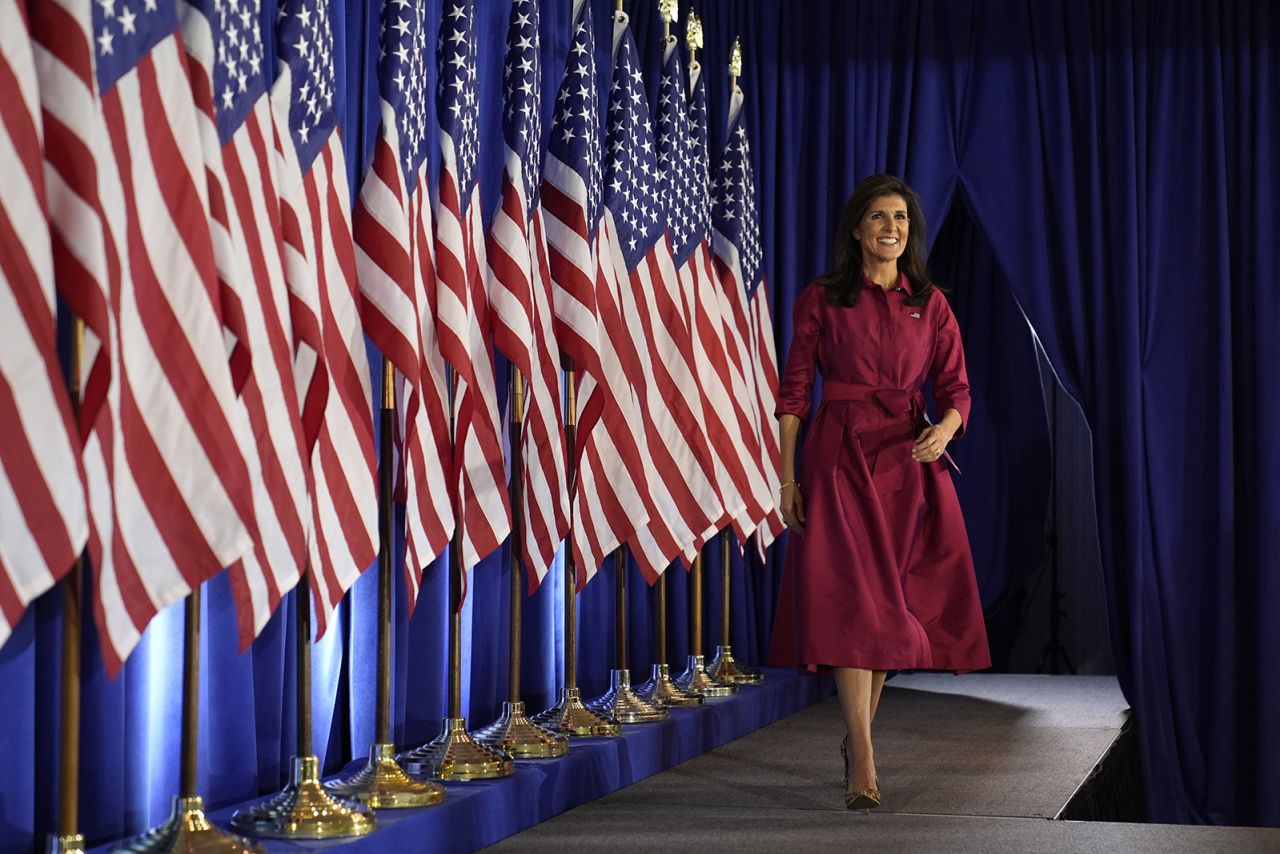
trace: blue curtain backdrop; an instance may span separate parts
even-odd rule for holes
[[[828,265],[831,230],[852,185],[874,170],[899,173],[923,195],[935,270],[961,318],[978,402],[967,437],[955,449],[965,473],[960,482],[997,661],[1001,655],[1000,611],[1040,561],[1048,472],[1044,416],[1024,314],[1093,429],[1098,510],[1116,669],[1137,717],[1152,817],[1160,821],[1280,824],[1280,692],[1273,659],[1280,653],[1280,453],[1266,428],[1280,417],[1270,367],[1280,362],[1280,298],[1275,289],[1278,178],[1272,160],[1278,126],[1280,13],[1267,3],[1022,0],[874,3],[703,0],[712,115],[723,118],[727,103],[726,59],[733,36],[743,38],[746,115],[761,202],[765,263],[782,355],[790,338],[790,306],[799,288]],[[158,617],[117,681],[104,678],[93,631],[86,632],[81,827],[93,842],[139,831],[163,819],[176,788],[181,609]],[[294,740],[292,597],[247,654],[237,655],[229,589],[223,577],[208,584],[204,610],[200,789],[214,807],[279,788]],[[55,813],[59,596],[38,600],[0,653],[0,742],[8,771],[0,796],[0,851],[28,850],[52,830]],[[373,573],[366,573],[314,655],[314,743],[330,771],[365,752],[373,734]],[[396,740],[410,746],[435,736],[446,706],[446,577],[439,563],[428,569],[412,621],[397,590],[393,706]],[[495,718],[506,693],[509,556],[505,548],[476,568],[465,617],[464,707],[473,726]],[[341,110],[353,187],[370,154],[378,115],[373,71],[380,4],[333,3]],[[562,680],[562,574],[524,601],[524,694],[530,708],[546,707]],[[480,5],[481,178],[486,216],[496,207],[501,172],[499,109],[507,3]],[[741,658],[760,661],[768,642],[781,545],[763,568],[734,554],[733,645]],[[613,569],[609,565],[579,598],[580,681],[588,695],[605,689],[613,656]],[[570,0],[543,3],[544,92],[554,92],[568,47]],[[646,671],[653,653],[653,592],[631,571],[631,668]],[[628,1],[652,99],[656,92],[661,30],[655,3]],[[687,578],[670,572],[671,661],[682,661],[689,648]],[[720,638],[718,543],[706,550],[707,650]],[[592,0],[605,68],[613,2]],[[723,124],[712,126],[713,152],[723,141]]]

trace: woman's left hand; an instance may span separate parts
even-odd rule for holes
[[[926,463],[938,460],[944,453],[948,444],[954,436],[954,432],[941,424],[927,426],[920,434],[912,450],[912,457],[916,462]]]

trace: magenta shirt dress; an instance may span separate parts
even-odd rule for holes
[[[938,413],[955,408],[966,423],[971,402],[959,329],[944,295],[936,289],[924,306],[909,306],[910,284],[904,275],[889,292],[866,279],[853,307],[828,305],[822,283],[811,283],[798,297],[793,313],[794,335],[780,379],[777,414],[808,418],[816,373],[823,377],[823,395],[804,440],[798,475],[806,509],[805,537],[790,533],[769,659],[771,664],[824,671],[834,666],[880,670],[931,669],[965,672],[990,667],[990,657],[971,553],[956,493],[945,460],[922,464],[911,459],[912,444],[925,425],[922,385],[929,377]]]

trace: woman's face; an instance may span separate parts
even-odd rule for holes
[[[873,199],[854,231],[853,236],[860,243],[864,263],[896,262],[905,250],[910,223],[905,199],[898,194],[889,194]]]

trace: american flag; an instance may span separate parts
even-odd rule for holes
[[[0,341],[0,646],[5,642],[30,601],[48,589],[71,567],[89,536],[79,438],[73,426],[70,403],[56,353],[52,249],[48,232],[39,99],[24,3],[0,4],[0,184],[5,190],[0,196],[0,317],[7,318]]]
[[[598,256],[601,224],[601,143],[598,122],[595,46],[590,4],[576,0],[572,41],[558,94],[541,189],[554,294],[556,338],[572,361],[578,378],[572,498],[572,545],[579,589],[592,577],[607,554],[629,539],[650,518],[649,489],[642,460],[644,441],[639,404],[627,377],[620,353],[600,322],[599,300],[605,301],[611,314],[619,312],[611,294],[603,285]]]
[[[277,33],[278,68],[271,95],[275,125],[285,250],[285,268],[294,328],[295,378],[302,407],[304,437],[314,480],[312,529],[310,535],[310,576],[316,608],[317,637],[323,633],[344,593],[376,556],[377,499],[369,368],[355,294],[355,262],[344,154],[336,119],[333,37],[327,0],[287,0],[280,6]]]
[[[536,0],[514,0],[511,10],[504,75],[503,135],[506,148],[502,201],[488,235],[489,288],[495,343],[521,373],[528,390],[519,448],[511,449],[523,462],[520,488],[523,555],[532,591],[542,582],[570,525],[559,353],[554,334],[551,283],[542,215],[538,206],[538,183],[542,166],[541,69],[539,58],[539,9]]]
[[[32,5],[32,27],[46,134],[47,175],[57,284],[86,326],[83,368],[85,463],[92,527],[89,548],[95,574],[94,610],[107,671],[115,675],[154,614],[250,551],[255,528],[248,471],[234,430],[241,421],[223,339],[221,304],[208,221],[204,164],[174,2],[84,2],[40,0]]]
[[[727,504],[716,488],[713,457],[704,430],[704,396],[694,370],[690,332],[667,234],[653,131],[627,14],[617,11],[614,23],[614,71],[606,115],[608,149],[603,197],[605,207],[601,267],[609,290],[620,303],[622,314],[608,317],[602,309],[605,328],[626,350],[633,385],[642,395],[646,416],[648,480],[659,512],[629,541],[640,569],[652,580],[677,556],[695,549],[742,510],[741,500]]]
[[[310,480],[301,427],[299,403],[293,379],[293,333],[283,267],[282,234],[274,169],[272,128],[260,22],[261,0],[185,0],[182,6],[182,28],[198,116],[209,191],[213,245],[226,322],[236,337],[230,355],[249,429],[239,434],[252,481],[254,510],[259,534],[252,552],[229,568],[242,650],[258,635],[285,594],[296,586],[305,565],[311,515]]]
[[[713,182],[713,244],[718,272],[745,350],[744,370],[749,374],[747,384],[758,414],[765,475],[771,487],[780,483],[780,449],[777,425],[771,416],[777,402],[778,370],[767,288],[763,287],[762,253],[756,196],[748,139],[742,117],[743,91],[735,85],[731,98],[727,137],[717,177]],[[756,531],[756,544],[762,559],[765,551],[784,527],[776,502]]]
[[[455,385],[453,478],[458,494],[457,518],[461,527],[462,567],[468,569],[499,546],[510,532],[510,516],[491,346],[487,336],[489,321],[484,279],[484,241],[477,175],[479,112],[476,89],[476,42],[474,3],[452,0],[444,8],[437,44],[439,68],[437,111],[442,159],[436,218],[438,305],[436,324],[444,357],[453,365]]]
[[[406,546],[404,567],[410,614],[417,598],[423,569],[442,552],[455,526],[446,462],[450,457],[444,363],[435,326],[436,285],[433,218],[428,185],[429,135],[427,130],[429,41],[426,0],[386,3],[383,8],[378,75],[382,117],[380,131],[353,216],[363,318],[367,333],[396,367],[399,466],[406,502]]]
[[[759,445],[747,411],[740,372],[735,372],[727,353],[724,316],[719,297],[721,290],[710,258],[709,241],[710,197],[704,145],[698,150],[692,135],[691,118],[686,106],[682,64],[676,38],[670,37],[666,44],[658,110],[658,155],[674,257],[685,302],[689,309],[692,346],[698,377],[706,395],[705,422],[716,461],[719,488],[726,501],[743,502],[744,508],[732,521],[742,544],[764,516],[771,496],[759,463]]]

